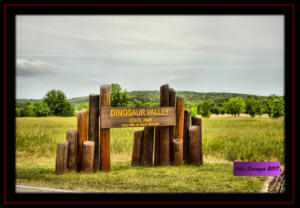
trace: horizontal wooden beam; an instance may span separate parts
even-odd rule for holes
[[[113,128],[130,127],[165,126],[175,126],[176,122],[176,116],[175,107],[151,107],[147,108],[143,107],[131,107],[127,108],[121,107],[101,107],[100,112],[100,124],[101,128]]]

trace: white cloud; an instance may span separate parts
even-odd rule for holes
[[[60,74],[63,72],[69,70],[64,67],[59,66],[54,64],[52,64],[42,61],[37,60],[37,61],[28,60],[20,58],[19,57],[16,61],[16,65],[17,75],[20,76],[31,76],[50,75]]]

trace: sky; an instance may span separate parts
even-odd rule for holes
[[[278,15],[151,15],[72,15],[16,15],[16,92],[17,98],[41,99],[49,90],[56,89],[62,90],[68,98],[87,96],[93,93],[99,93],[101,85],[105,84],[118,83],[122,88],[128,91],[139,90],[159,90],[161,85],[166,84],[177,91],[184,90],[198,92],[226,92],[269,96],[270,94],[284,95],[284,15]]]

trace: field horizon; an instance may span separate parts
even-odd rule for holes
[[[269,96],[264,95],[236,93],[226,92],[206,92],[184,91],[176,91],[176,96],[180,96],[184,98],[186,102],[187,103],[193,105],[199,104],[201,102],[210,99],[214,101],[217,100],[226,100],[233,97],[239,97],[244,98],[248,96],[257,96],[258,99],[264,99],[271,95],[267,95]],[[159,103],[160,101],[160,91],[158,90],[136,90],[132,91],[127,91],[128,95],[132,98],[128,101],[131,102],[136,101],[145,103],[146,102]],[[88,103],[88,95],[86,96],[67,98],[67,99],[71,104],[73,107],[81,104]],[[43,99],[42,98],[38,99],[24,98],[16,98],[16,102],[24,101],[28,101],[31,103],[39,102]],[[277,95],[280,96],[282,95]]]

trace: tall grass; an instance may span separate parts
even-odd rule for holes
[[[213,117],[209,118],[203,118],[203,155],[230,161],[238,160],[247,161],[277,161],[284,162],[284,118],[274,119],[266,117],[257,118],[245,117]],[[49,157],[55,162],[56,144],[61,141],[65,141],[66,137],[66,131],[77,128],[76,117],[54,117],[26,118],[22,118],[16,118],[16,142],[17,160],[26,160],[30,161],[35,157]],[[134,131],[141,130],[144,128],[115,128],[111,130],[111,148],[112,158],[115,155],[124,155],[124,159],[130,160],[132,149]]]
[[[257,118],[245,117],[214,117],[212,118],[203,118],[203,154],[223,158],[230,161],[238,160],[245,161],[279,161],[284,164],[284,118],[274,119],[266,117]]]
[[[81,191],[102,192],[180,192],[191,193],[202,192],[232,192],[238,193],[247,192],[260,192],[266,177],[235,177],[232,173],[233,168],[232,164],[208,163],[206,159],[203,166],[197,167],[185,164],[178,167],[172,166],[146,168],[142,167],[131,167],[130,164],[134,132],[144,128],[119,128],[111,129],[111,138],[110,142],[112,163],[110,173],[99,171],[91,174],[75,173],[68,173],[61,175],[55,175],[55,166],[56,146],[58,142],[66,140],[66,130],[77,129],[77,122],[75,117],[61,117],[27,118],[16,118],[16,157],[17,161],[16,178],[16,183],[23,184],[72,189]],[[275,119],[242,117],[238,118],[217,116],[209,118],[203,118],[203,151],[205,159],[211,157],[221,160],[263,161],[278,160],[283,164],[284,156],[284,118]]]

